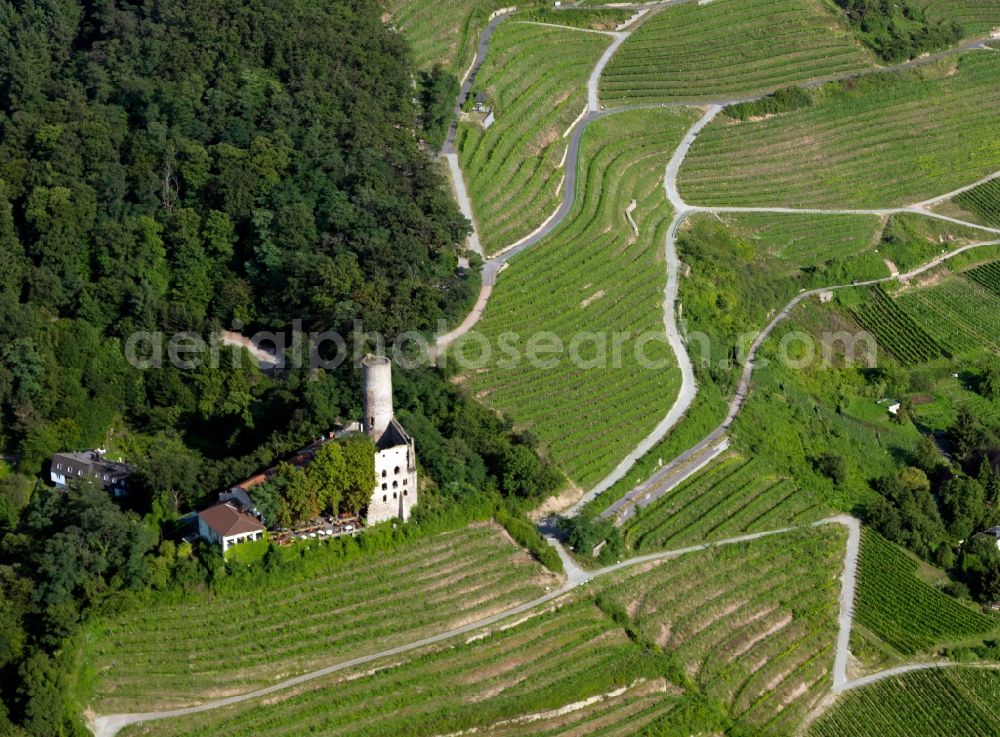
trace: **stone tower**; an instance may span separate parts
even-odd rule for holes
[[[392,396],[391,364],[389,358],[370,355],[362,359],[364,398],[363,430],[375,444],[374,466],[377,482],[369,504],[366,521],[369,525],[393,519],[407,520],[417,500],[417,476],[414,440],[394,417]]]
[[[364,432],[375,441],[379,440],[393,418],[391,363],[388,357],[369,355],[362,359],[364,400],[364,413],[363,424]]]

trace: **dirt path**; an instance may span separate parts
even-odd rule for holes
[[[334,673],[415,650],[501,622],[557,599],[597,578],[647,562],[665,560],[714,547],[739,544],[799,528],[783,528],[649,555],[639,556],[593,572],[583,571],[552,538],[567,570],[567,581],[562,587],[526,603],[466,625],[387,650],[362,656],[277,683],[266,688],[192,707],[158,712],[98,716],[90,726],[96,737],[113,737],[124,727],[136,723],[180,717],[260,698]],[[676,177],[688,149],[700,130],[727,104],[757,97],[717,101],[690,130],[668,165],[664,185],[667,197],[676,210],[667,238],[668,281],[664,297],[664,324],[682,372],[682,386],[671,410],[654,432],[601,484],[611,485],[613,475],[623,476],[639,457],[672,427],[690,405],[696,390],[691,362],[677,330],[674,312],[677,290],[676,232],[685,218],[693,212],[790,212],[887,214],[910,211],[995,233],[999,231],[927,212],[923,209],[975,185],[905,208],[866,211],[846,210],[801,210],[786,208],[702,208],[685,204],[677,189]],[[588,124],[605,115],[632,109],[665,107],[661,105],[623,107],[601,112],[598,91],[601,72],[631,31],[611,32],[614,39],[588,79],[588,110],[573,129],[566,160],[563,204],[540,229],[485,263],[482,290],[473,311],[459,327],[438,339],[436,345],[440,350],[472,328],[484,310],[498,274],[508,259],[546,237],[570,212],[575,192],[577,162],[582,135]],[[839,625],[834,670],[834,692],[840,692],[905,672],[940,666],[935,663],[914,664],[849,681],[847,673],[860,533],[858,520],[840,515],[811,525],[841,524],[849,529],[841,583]],[[853,285],[842,285],[802,293],[790,302],[753,343],[726,420],[707,438],[671,462],[676,465],[687,459],[706,464],[696,453],[721,452],[727,430],[746,398],[757,348],[800,301],[820,292]],[[453,146],[459,113],[487,53],[489,39],[497,26],[514,11],[509,11],[492,18],[480,38],[477,53],[456,103],[456,121],[451,126],[441,153],[448,158],[463,213],[472,211]],[[645,506],[669,490],[665,485],[651,490],[647,483],[630,492],[614,514],[624,519],[634,505]],[[945,52],[902,64],[859,72],[872,73],[924,64],[949,54],[982,46],[981,38]],[[962,252],[989,244],[981,243],[957,249],[908,273],[907,277],[917,275]],[[855,73],[811,82],[806,87],[859,75]],[[673,5],[677,1],[654,4],[651,9]],[[680,478],[677,465],[672,466],[673,478]]]
[[[724,421],[701,441],[687,450],[671,464],[686,460],[705,452],[720,442],[726,435],[749,394],[751,377],[755,366],[757,352],[778,325],[787,318],[794,308],[803,301],[824,292],[882,283],[898,279],[905,281],[931,270],[960,254],[978,248],[1000,245],[1000,239],[969,244],[941,255],[907,272],[871,280],[859,281],[849,284],[832,285],[801,292],[788,302],[756,338],[751,345],[746,357],[741,376]],[[670,483],[661,483],[652,485],[648,482],[634,488],[600,514],[602,518],[615,520],[615,524],[620,526],[635,513],[636,508],[646,507],[673,489],[680,481]],[[666,468],[658,472],[661,478],[665,477]]]
[[[554,546],[567,567],[567,579],[563,586],[538,598],[496,614],[413,642],[339,663],[279,682],[265,688],[242,694],[212,701],[192,707],[154,712],[115,714],[96,717],[88,726],[96,737],[115,737],[120,730],[133,724],[181,717],[213,710],[263,697],[339,672],[410,652],[491,626],[560,598],[598,578],[650,562],[673,559],[690,553],[747,542],[790,532],[794,530],[836,524],[849,528],[849,540],[845,557],[845,569],[851,565],[852,540],[860,529],[858,521],[846,516],[838,516],[822,520],[804,527],[790,527],[744,535],[728,539],[635,557],[594,571],[585,571],[576,564],[557,541],[549,537],[549,544]],[[849,629],[852,617],[850,604],[854,597],[853,578],[845,575],[842,579],[841,606],[841,627],[845,621]],[[857,556],[855,544],[854,561]]]
[[[664,330],[670,345],[676,357],[681,376],[681,384],[674,402],[666,415],[640,443],[628,453],[610,473],[585,494],[568,512],[570,516],[577,514],[591,501],[616,483],[679,422],[689,409],[697,394],[697,386],[692,363],[677,325],[675,304],[677,300],[679,260],[676,248],[676,235],[680,226],[691,211],[677,191],[676,179],[682,162],[698,134],[721,110],[720,106],[714,105],[709,107],[700,119],[689,129],[667,164],[664,182],[665,195],[674,209],[674,216],[666,234],[665,249],[667,280],[664,292],[663,309]]]
[[[284,358],[278,355],[275,351],[266,349],[255,343],[249,338],[240,333],[225,330],[220,332],[222,345],[241,347],[248,351],[257,362],[259,368],[263,371],[270,371],[284,364]]]

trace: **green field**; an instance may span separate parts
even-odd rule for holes
[[[605,593],[627,613],[643,636],[670,651],[682,663],[685,675],[706,693],[728,705],[733,715],[776,734],[790,733],[810,707],[829,690],[837,628],[839,580],[846,537],[845,529],[834,525],[798,531],[683,556],[661,564]]]
[[[932,260],[948,251],[952,251],[962,246],[994,239],[993,235],[979,228],[967,226],[911,212],[890,214],[886,219],[878,249],[879,256],[892,261],[901,273],[905,273]]]
[[[737,453],[724,457],[644,510],[626,527],[626,540],[638,551],[678,548],[688,544],[734,537],[751,532],[771,530],[808,523],[824,516],[825,508],[810,494],[800,489],[790,479],[778,477],[767,469],[766,463],[757,459],[748,460]]]
[[[480,239],[487,254],[492,254],[531,232],[547,218],[562,200],[563,159],[570,141],[562,135],[587,105],[586,79],[611,38],[607,36],[573,30],[565,30],[508,20],[499,26],[491,39],[488,57],[477,77],[474,91],[485,91],[494,110],[496,120],[486,131],[477,123],[462,124],[455,144],[469,190]]]
[[[996,120],[1000,112],[1000,53],[974,52],[923,69],[895,75],[873,75],[848,83],[827,85],[816,91],[814,105],[759,121],[736,122],[721,116],[704,129],[692,147],[679,175],[680,192],[691,205],[873,208],[914,203],[956,189],[1000,169],[1000,138],[996,134]]]
[[[603,734],[609,717],[616,722],[614,734],[633,734],[674,707],[678,697],[665,692],[663,657],[648,655],[590,601],[532,618],[525,623],[463,645],[461,641],[434,653],[384,661],[376,672],[349,672],[275,694],[265,700],[125,730],[122,735],[246,736],[319,734],[428,736],[499,727],[508,735],[539,735],[538,725],[529,718],[625,687],[625,692],[572,714],[579,723],[566,731],[573,735]],[[521,725],[509,720],[525,718]]]
[[[656,110],[625,113],[595,122],[586,131],[582,146],[577,197],[571,216],[550,237],[514,259],[501,276],[478,329],[452,349],[480,366],[465,372],[469,390],[531,430],[541,441],[544,449],[577,484],[588,486],[603,476],[657,424],[675,399],[679,376],[672,351],[663,339],[654,340],[643,347],[651,368],[643,368],[636,351],[640,334],[663,336],[664,244],[671,213],[662,185],[665,164],[694,115],[688,111]],[[538,353],[540,361],[528,362],[529,337],[551,331],[566,348],[558,354]],[[636,235],[625,214],[633,200],[637,203],[632,216],[640,233]],[[490,341],[492,355],[484,358],[481,343],[483,336]],[[505,344],[519,357],[516,365],[508,357]],[[573,343],[575,337],[599,336]]]
[[[897,299],[897,303],[930,335],[953,355],[966,354],[978,354],[984,351],[1000,351],[1000,295],[994,293],[972,280],[959,276],[949,276],[932,286],[907,290]]]
[[[548,6],[533,6],[525,8],[518,14],[517,19],[597,30],[612,31],[618,26],[632,17],[635,11],[630,8],[574,8],[564,7],[556,9]]]
[[[757,245],[759,254],[788,261],[800,268],[821,266],[826,261],[841,258],[855,258],[862,252],[869,249],[880,224],[876,216],[753,213],[727,213],[721,217],[737,234],[744,234],[749,240]]]
[[[386,4],[391,23],[406,39],[412,47],[416,66],[427,69],[438,63],[461,79],[474,56],[479,34],[485,28],[490,12],[505,6],[504,0],[448,0],[443,4],[430,0],[389,0]]]
[[[1000,227],[1000,178],[995,178],[957,196],[952,201],[957,205],[977,216],[980,223],[994,227]]]
[[[945,348],[920,326],[914,318],[898,301],[893,299],[880,284],[863,289],[865,298],[861,305],[851,310],[853,316],[861,326],[875,337],[881,347],[888,351],[901,363],[910,365],[928,362],[943,356]]]
[[[399,551],[356,561],[300,581],[217,595],[194,594],[176,603],[157,600],[93,622],[86,635],[84,661],[96,682],[92,705],[100,712],[147,710],[196,703],[265,686],[280,677],[288,677],[362,654],[375,652],[471,621],[539,596],[555,580],[493,526],[480,526],[431,538]]]
[[[994,261],[974,268],[964,272],[964,276],[995,295],[1000,296],[1000,261]]]
[[[918,563],[901,550],[872,531],[865,530],[862,542],[855,607],[856,623],[906,655],[932,651],[936,646],[964,640],[979,638],[996,632],[1000,626],[1000,619],[987,616],[962,604],[917,578]]]
[[[874,66],[873,56],[861,47],[820,0],[715,0],[707,4],[688,3],[665,9],[642,24],[615,55],[602,76],[600,94],[603,106],[669,101],[738,98],[796,83]]]
[[[966,34],[971,36],[985,34],[994,29],[1000,27],[1000,7],[995,0],[918,0],[919,4],[923,6],[928,17],[933,20],[950,20],[960,24]]]
[[[925,735],[939,737],[983,737],[1000,734],[1000,718],[996,707],[1000,699],[1000,671],[968,667],[928,670],[904,674],[849,692],[828,712],[817,720],[808,730],[809,737],[913,737]]]

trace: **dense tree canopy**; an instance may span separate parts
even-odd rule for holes
[[[215,438],[230,439],[236,427],[251,427],[268,386],[225,360],[215,370],[138,372],[123,359],[123,346],[133,332],[192,330],[204,335],[235,320],[276,329],[300,318],[307,329],[334,329],[348,336],[359,318],[367,331],[431,330],[439,318],[455,314],[470,295],[470,284],[454,275],[457,245],[468,227],[423,150],[419,125],[428,115],[415,107],[408,50],[401,38],[384,26],[375,2],[319,3],[156,0],[146,4],[0,1],[0,345],[0,439],[21,449],[22,469],[34,472],[55,448],[98,444],[119,416],[142,428],[168,430],[191,417]],[[433,78],[427,89],[437,108],[449,82]]]
[[[468,308],[477,285],[456,273],[458,251],[468,228],[428,153],[446,131],[456,80],[436,70],[416,78],[405,42],[381,20],[382,8],[372,0],[268,3],[261,0],[100,0],[0,0],[0,451],[0,734],[12,731],[8,718],[32,734],[50,736],[83,733],[68,700],[74,668],[71,634],[92,606],[113,605],[131,589],[198,586],[229,575],[224,561],[171,538],[174,518],[209,501],[219,489],[275,464],[340,419],[359,416],[359,376],[349,360],[334,370],[293,369],[265,376],[239,351],[222,350],[218,363],[142,370],[127,359],[137,333],[191,332],[206,339],[238,321],[246,331],[285,329],[297,319],[305,330],[337,330],[349,343],[356,332],[430,331]],[[408,411],[433,462],[424,477],[429,512],[451,505],[459,521],[471,496],[480,515],[505,492],[523,497],[548,491],[559,479],[506,424],[449,386],[438,373],[425,370],[409,381],[397,373],[397,406]],[[361,509],[375,482],[352,471],[371,468],[371,445],[355,441],[330,452],[312,476],[283,469],[282,514],[299,517],[324,509]],[[35,485],[53,451],[105,446],[132,462],[132,493],[124,511],[104,491],[86,486],[57,494]]]

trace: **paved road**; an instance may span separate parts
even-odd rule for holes
[[[843,209],[821,208],[771,207],[700,206],[690,206],[690,212],[721,213],[759,213],[837,215],[866,215],[882,217],[897,214],[910,213],[941,220],[966,227],[992,233],[1000,233],[1000,229],[990,227],[944,215],[926,209],[927,204],[907,205],[909,206],[875,209]],[[947,197],[938,197],[926,202],[932,204],[942,201]],[[1000,175],[999,171],[980,181],[989,181]]]
[[[788,302],[756,338],[751,345],[746,357],[740,379],[724,420],[707,436],[657,473],[649,481],[634,488],[600,514],[604,519],[614,519],[617,525],[621,525],[634,514],[635,508],[648,506],[673,489],[680,481],[669,484],[661,483],[673,470],[675,464],[684,462],[715,447],[726,435],[748,396],[758,350],[780,323],[804,300],[824,292],[888,282],[898,279],[907,280],[931,270],[960,254],[982,247],[1000,245],[1000,239],[966,245],[941,255],[912,270],[892,276],[846,284],[828,286],[801,292]]]
[[[844,562],[841,578],[841,590],[839,598],[838,635],[836,646],[833,674],[833,690],[836,692],[843,689],[848,682],[848,668],[850,656],[850,635],[853,627],[854,607],[860,546],[860,522],[852,517],[840,516],[840,522],[848,528],[848,540],[846,546]]]
[[[596,64],[588,80],[588,109],[592,112],[598,112],[600,109],[599,96],[599,85],[600,77],[604,69],[618,49],[631,33],[629,30],[624,32],[615,32],[611,34],[614,39],[612,43],[605,51]]]
[[[487,618],[397,647],[346,661],[245,694],[186,708],[157,712],[109,715],[96,718],[91,728],[97,737],[114,737],[122,727],[140,722],[180,717],[258,698],[344,670],[405,653],[489,626],[549,602],[598,577],[654,560],[664,560],[713,547],[740,543],[786,532],[795,528],[784,528],[629,559],[589,574],[578,567],[553,540],[569,572],[564,586],[543,596]],[[582,133],[590,122],[601,117],[597,88],[600,72],[629,33],[614,33],[615,41],[598,63],[588,83],[588,112],[573,131],[567,156],[563,203],[545,227],[488,262],[484,274],[484,289],[473,311],[463,324],[449,335],[470,329],[484,308],[499,269],[508,259],[541,240],[559,225],[571,209],[575,190],[576,167]],[[846,670],[857,564],[859,531],[858,521],[841,515],[815,524],[844,524],[850,529],[842,580],[838,641],[834,672],[834,688],[840,691],[850,687]],[[721,106],[738,100],[724,100],[714,105],[689,133],[671,161],[665,181],[667,196],[678,211],[669,238],[670,243],[683,217],[699,208],[688,207],[680,197],[676,187],[676,176],[684,155],[700,129],[709,122]],[[746,396],[756,350],[776,324],[801,300],[819,290],[797,296],[754,343],[726,422],[714,432],[726,429]],[[495,29],[509,14],[505,13],[493,19],[481,35],[475,60],[456,103],[456,119],[486,55],[489,39]],[[668,283],[664,303],[665,321],[668,330],[679,342],[673,317],[677,266],[675,249],[668,247]],[[443,155],[454,155],[454,139],[458,124],[453,122],[442,150]],[[948,258],[982,244],[961,248],[909,274],[914,275],[933,267]],[[691,364],[682,344],[675,347],[679,363]],[[465,192],[459,168],[455,192]],[[932,667],[936,664],[919,664],[906,668]],[[855,683],[870,682],[876,676],[869,676]],[[464,199],[470,213],[471,207],[466,193]],[[898,66],[913,66],[927,59]],[[668,1],[657,6],[676,4]],[[689,385],[693,388],[693,373]],[[643,106],[615,110],[636,109]]]
[[[256,699],[339,672],[403,654],[488,627],[553,601],[598,578],[649,562],[673,559],[691,553],[735,544],[739,544],[804,528],[789,527],[749,534],[710,543],[706,543],[635,557],[590,572],[582,570],[555,539],[549,538],[549,544],[554,546],[567,567],[567,579],[563,586],[538,598],[483,619],[399,646],[349,660],[288,679],[262,689],[189,707],[155,712],[116,714],[97,717],[89,726],[96,737],[114,737],[124,727],[134,724],[186,716]],[[807,528],[840,523],[853,531],[859,529],[857,520],[846,516],[838,516],[818,521]],[[848,622],[848,635],[851,618],[850,612],[844,619],[845,602],[853,601],[853,588],[846,592],[847,580],[846,575],[842,580],[841,606],[842,622]],[[851,547],[850,542],[845,557],[845,567],[851,564]],[[857,559],[856,548],[853,559]]]
[[[588,109],[573,127],[564,163],[565,171],[562,200],[558,208],[535,231],[504,248],[484,263],[484,286],[473,310],[460,326],[435,340],[435,353],[439,354],[476,325],[493,290],[485,288],[489,277],[489,288],[494,285],[497,274],[510,259],[543,240],[561,225],[572,209],[575,197],[579,151],[584,132],[589,124],[605,116],[633,110],[683,107],[693,104],[684,102],[621,106],[601,111],[598,94],[601,73],[619,46],[651,13],[646,13],[630,30],[619,32],[605,32],[615,39],[596,64],[588,80]],[[480,244],[460,167],[455,156],[454,145],[458,116],[487,53],[490,39],[497,26],[511,15],[512,11],[499,15],[490,21],[479,40],[476,57],[456,103],[456,115],[442,150],[448,161],[458,194],[460,207],[474,227],[470,243]],[[705,208],[685,205],[677,190],[676,178],[683,156],[681,156],[671,177],[668,196],[676,211],[680,212],[679,204],[690,211],[737,212],[741,211],[838,213],[845,214],[890,214],[909,210],[940,219],[998,233],[998,229],[990,229],[918,209],[941,198],[907,208],[882,210],[805,210],[790,208],[757,209],[751,208]],[[838,75],[813,81],[803,86],[816,86],[831,81],[846,79],[870,73],[892,71],[911,67],[974,48],[981,48],[984,39],[975,39],[935,55],[887,67],[881,67]],[[769,90],[752,96],[732,97],[706,102],[710,111],[719,108],[694,131],[694,136],[726,105],[759,99],[775,90]],[[633,466],[638,456],[633,452],[611,473],[619,478]],[[669,0],[662,2],[636,5],[653,11],[692,0]],[[659,434],[665,424],[672,425],[665,417],[654,429],[652,436]],[[604,490],[615,482],[605,479],[599,484]],[[673,304],[663,307],[673,313]],[[646,441],[642,446],[653,446]]]
[[[698,134],[721,110],[721,106],[710,106],[698,121],[689,129],[667,163],[664,180],[664,188],[668,200],[674,208],[674,216],[668,230],[665,241],[667,280],[664,291],[663,314],[665,333],[676,358],[681,375],[681,384],[674,402],[666,415],[642,441],[619,462],[615,469],[592,488],[566,513],[572,516],[577,514],[591,501],[616,483],[677,424],[686,413],[696,397],[697,385],[692,364],[677,325],[675,304],[677,300],[679,260],[676,247],[676,234],[690,210],[677,191],[676,177],[682,163]]]
[[[453,190],[461,212],[472,225],[472,231],[468,238],[467,243],[468,248],[481,257],[484,255],[477,230],[471,203],[456,152],[441,154],[448,165],[453,184]]]
[[[499,14],[491,20],[481,34],[478,42],[476,56],[468,73],[460,88],[460,92],[455,105],[453,119],[441,151],[442,155],[455,153],[454,144],[457,128],[463,105],[467,99],[480,69],[486,58],[490,39],[498,25],[511,15],[515,11],[512,10]]]

